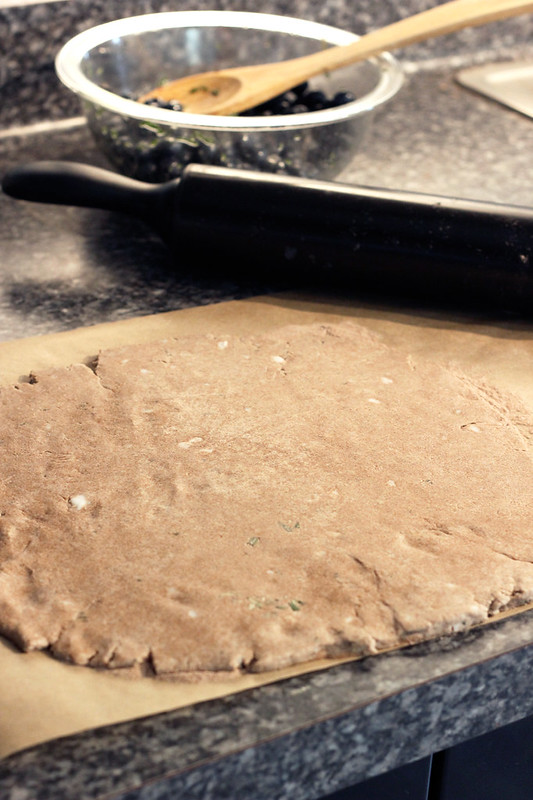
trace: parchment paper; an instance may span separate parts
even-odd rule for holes
[[[286,296],[271,298],[259,298],[167,313],[22,340],[0,343],[0,386],[26,380],[30,371],[88,361],[103,348],[195,333],[236,334],[260,333],[288,324],[338,320],[349,316],[381,335],[384,341],[408,353],[455,362],[465,370],[486,378],[497,387],[514,393],[533,409],[533,327],[520,324],[447,319],[436,315],[417,315],[373,308],[357,307],[346,302],[319,302]],[[319,661],[275,672],[252,675],[221,683],[195,685],[163,682],[151,679],[131,680],[60,662],[41,652],[22,654],[0,637],[0,757],[41,742],[80,731],[181,707],[336,664],[339,660]]]

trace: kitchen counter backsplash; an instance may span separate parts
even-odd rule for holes
[[[75,34],[100,23],[121,17],[154,12],[176,10],[235,10],[258,11],[256,0],[184,0],[178,3],[161,0],[57,0],[53,2],[17,4],[16,0],[10,5],[0,4],[0,39],[4,52],[0,60],[0,130],[22,126],[42,121],[66,119],[81,113],[77,99],[60,85],[54,70],[54,58],[61,46]],[[399,54],[405,67],[428,65],[432,67],[442,59],[454,60],[457,66],[467,63],[481,63],[489,58],[501,60],[519,57],[532,47],[533,35],[533,15],[530,14],[464,31],[429,42],[413,45]],[[261,11],[310,19],[363,34],[368,31],[435,5],[434,0],[306,0],[264,0]]]

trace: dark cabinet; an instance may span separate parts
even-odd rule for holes
[[[528,717],[411,764],[406,765],[328,796],[326,800],[533,800],[533,717]]]
[[[325,800],[427,800],[432,758],[428,757],[415,762],[411,763],[370,779],[364,782],[340,791],[328,796]]]
[[[533,800],[533,717],[529,717],[434,755],[431,783],[432,789],[429,800],[513,800]]]

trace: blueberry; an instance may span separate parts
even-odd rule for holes
[[[237,157],[245,161],[253,164],[257,156],[257,152],[256,147],[253,142],[247,134],[244,134],[240,140],[236,144],[236,153]]]
[[[294,87],[293,88],[292,90],[297,96],[299,99],[308,89],[308,82],[306,81]]]
[[[245,112],[246,115],[259,116],[270,116],[280,114],[280,106],[282,102],[283,96],[281,95],[273,98]]]
[[[327,107],[328,101],[324,92],[315,90],[306,93],[301,97],[301,101],[307,106],[310,111],[314,111],[321,110]]]
[[[283,95],[280,95],[273,98],[263,105],[263,111],[269,112],[273,115],[277,115],[281,112],[281,108],[283,101]]]
[[[294,90],[289,90],[254,108],[244,112],[243,115],[265,116],[276,115],[281,115],[293,113],[293,109],[299,100],[299,96]]]
[[[330,104],[331,107],[337,107],[355,101],[356,97],[352,92],[346,91],[340,91],[335,94]]]
[[[291,108],[292,110],[293,102],[292,104],[289,98],[283,97],[278,103],[275,112],[277,114],[282,114],[280,115],[291,113]]]

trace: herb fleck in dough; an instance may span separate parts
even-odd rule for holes
[[[186,680],[276,668],[324,656],[361,655],[443,634],[483,621],[497,611],[533,600],[532,416],[515,400],[445,365],[405,358],[363,327],[350,323],[292,326],[261,336],[197,336],[102,352],[93,370],[81,364],[37,374],[31,382],[0,390],[0,632],[24,650],[43,649],[78,664]]]

